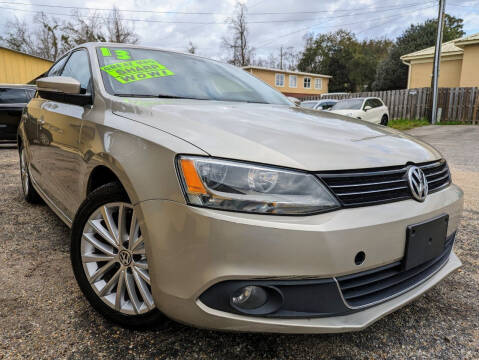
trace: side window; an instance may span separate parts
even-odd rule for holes
[[[381,100],[377,99],[373,99],[375,106],[373,107],[379,107],[383,106],[383,104]]]
[[[61,72],[62,71],[66,61],[68,58],[68,56],[65,56],[62,58],[53,65],[48,72],[47,76],[60,76]]]
[[[284,74],[275,74],[275,85],[278,87],[284,87]]]
[[[32,99],[35,95],[35,93],[36,91],[32,89],[27,89],[26,92],[27,92],[28,100]]]
[[[26,103],[30,100],[27,97],[26,91],[24,89],[4,88],[0,88],[0,103],[3,104],[22,103]]]
[[[309,77],[304,77],[303,87],[306,88],[311,88],[311,78]]]
[[[91,75],[88,56],[87,52],[83,50],[79,50],[72,53],[65,66],[61,75],[62,76],[72,77],[80,82],[82,89],[84,93],[90,90]]]
[[[367,99],[363,107],[363,111],[367,106],[371,106],[369,107],[373,108],[375,107],[374,103],[372,99],[368,99],[368,101]]]
[[[298,87],[297,86],[297,79],[296,75],[289,75],[289,87],[294,88]]]

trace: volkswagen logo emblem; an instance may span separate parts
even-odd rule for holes
[[[411,166],[408,170],[407,175],[409,188],[414,199],[418,201],[423,202],[428,194],[428,183],[426,177],[424,173],[420,168],[415,166]]]
[[[121,264],[125,266],[129,266],[131,262],[131,255],[128,251],[124,250],[121,250],[118,255],[119,255],[119,259]]]

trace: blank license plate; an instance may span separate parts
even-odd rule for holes
[[[404,270],[408,270],[439,256],[444,251],[449,217],[448,215],[441,215],[439,217],[416,224],[407,226],[406,237],[406,245],[405,254],[403,262]]]

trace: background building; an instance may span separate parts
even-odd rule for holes
[[[328,86],[331,76],[318,74],[294,71],[284,70],[253,66],[247,66],[242,68],[287,96],[292,96],[298,98],[323,94],[328,92]]]
[[[477,34],[454,40],[442,44],[439,83],[439,87],[475,87],[479,86],[479,32]],[[433,67],[434,47],[430,47],[419,51],[404,55],[400,58],[404,63],[409,66],[408,88],[417,88],[430,87]]]
[[[26,84],[45,72],[50,68],[53,62],[48,60],[12,50],[0,46],[0,83],[13,84]]]

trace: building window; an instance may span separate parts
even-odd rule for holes
[[[284,87],[284,74],[276,74],[275,77],[275,85],[278,87]]]
[[[322,79],[320,78],[316,78],[315,81],[315,89],[321,90],[322,88]]]
[[[297,76],[295,75],[289,75],[289,87],[292,88],[296,88],[297,86]]]
[[[307,89],[311,88],[311,78],[309,77],[304,77],[304,88],[309,88]]]

